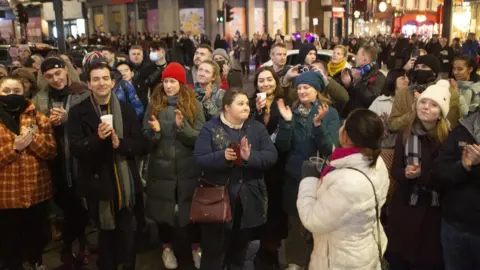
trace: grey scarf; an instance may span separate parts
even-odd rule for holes
[[[407,165],[417,163],[421,168],[421,161],[422,157],[421,148],[421,141],[419,140],[419,136],[424,136],[428,134],[422,127],[420,123],[415,123],[412,128],[412,131],[406,143],[405,148],[405,161]],[[421,193],[431,193],[431,207],[439,207],[439,194],[434,190],[427,187],[423,185],[417,184],[413,184],[412,191],[410,197],[409,206],[416,206],[418,202],[419,197]]]
[[[135,194],[132,174],[128,165],[126,158],[115,152],[114,155],[115,178],[118,191],[118,210],[126,208],[132,208],[135,202],[133,194]],[[104,230],[115,230],[114,206],[116,204],[111,201],[99,201],[99,208],[100,228]],[[116,95],[112,94],[110,100],[111,113],[113,116],[113,125],[116,133],[119,139],[123,139],[123,121],[120,103]],[[101,114],[100,106],[95,104],[97,113]]]

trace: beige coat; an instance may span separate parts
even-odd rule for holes
[[[414,108],[414,93],[408,88],[404,89],[400,89],[396,91],[395,99],[393,105],[388,124],[389,130],[393,132],[397,132],[407,127],[413,118],[415,113]],[[447,118],[449,120],[452,130],[456,125],[460,117],[459,98],[459,94],[457,90],[450,88],[451,99],[450,100],[450,109]]]

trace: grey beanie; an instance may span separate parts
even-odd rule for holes
[[[216,55],[220,55],[224,57],[229,63],[230,61],[230,57],[227,52],[223,49],[221,48],[219,48],[215,50],[212,55],[212,60],[215,56]]]

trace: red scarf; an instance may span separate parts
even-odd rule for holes
[[[336,148],[332,154],[329,162],[339,159],[355,154],[360,153],[360,148],[356,147],[353,147],[349,148]],[[320,178],[322,178],[330,172],[334,170],[336,168],[332,166],[330,164],[325,167],[321,174]]]

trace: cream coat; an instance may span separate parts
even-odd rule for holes
[[[370,168],[368,159],[361,154],[355,154],[330,162],[336,169],[325,176],[322,181],[314,177],[309,177],[302,180],[299,190],[297,205],[300,218],[306,229],[313,233],[314,243],[314,249],[311,256],[309,270],[322,270],[326,269],[345,270],[349,269],[364,270],[380,269],[377,241],[378,237],[375,213],[375,200],[373,190],[369,181],[359,172],[345,167],[351,167],[361,170],[369,176],[375,187],[380,206],[384,206],[389,186],[389,178],[387,169],[383,160],[379,157],[375,168]],[[380,228],[380,237],[382,248],[384,254],[387,244],[387,239],[382,226]]]

